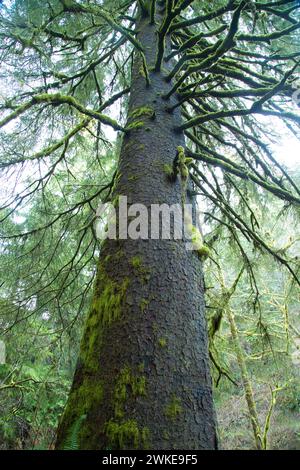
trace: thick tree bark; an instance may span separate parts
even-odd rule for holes
[[[207,333],[204,309],[204,289],[201,263],[195,251],[187,251],[183,240],[128,240],[106,240],[101,251],[93,302],[87,321],[70,396],[58,430],[57,448],[104,449],[132,449],[136,448],[167,449],[217,449],[207,342]],[[138,125],[123,137],[115,195],[127,195],[129,204],[136,203],[144,204],[149,208],[151,204],[180,204],[182,198],[180,180],[170,181],[164,171],[164,164],[172,165],[179,146],[184,146],[184,135],[173,130],[182,123],[179,107],[171,114],[166,111],[166,102],[161,97],[173,85],[163,80],[169,66],[165,63],[160,73],[150,72],[151,85],[147,88],[140,54],[135,52],[127,123]],[[137,26],[139,32],[137,37],[144,48],[148,66],[154,66],[157,40],[156,25],[149,25],[149,18],[141,18]],[[153,118],[150,108],[156,113]]]

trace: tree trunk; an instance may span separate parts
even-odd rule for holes
[[[195,251],[187,251],[183,240],[119,240],[105,240],[101,252],[93,301],[87,321],[73,383],[67,405],[58,430],[57,448],[102,449],[217,449],[207,342],[207,331],[204,310],[204,289],[201,263]],[[166,105],[176,103],[175,96],[168,103],[161,98],[173,84],[165,82],[164,75],[171,66],[163,62],[162,72],[149,71],[151,84],[147,87],[141,54],[135,51],[134,57],[128,117],[128,124],[132,124],[130,132],[124,136],[119,160],[118,175],[114,196],[127,195],[129,204],[140,203],[149,208],[151,204],[181,204],[182,194],[180,178],[170,182],[164,171],[165,165],[172,165],[179,146],[184,146],[184,135],[173,130],[182,122],[179,107],[172,113],[167,112]],[[137,25],[137,38],[144,48],[148,67],[154,66],[157,47],[157,25],[149,25],[149,18],[141,18]],[[166,38],[166,52],[169,46]]]

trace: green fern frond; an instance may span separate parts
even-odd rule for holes
[[[68,435],[63,446],[63,450],[78,450],[79,448],[78,436],[80,431],[81,426],[87,415],[85,414],[78,417],[70,428]]]

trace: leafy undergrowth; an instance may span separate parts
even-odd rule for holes
[[[52,365],[33,365],[23,366],[22,371],[17,373],[8,366],[0,366],[0,385],[2,380],[9,383],[9,387],[0,386],[1,397],[0,408],[0,450],[20,450],[27,449],[40,450],[53,449],[56,436],[58,420],[63,411],[70,383],[70,378],[67,373],[54,370]]]

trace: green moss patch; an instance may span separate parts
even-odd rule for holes
[[[126,401],[131,397],[146,396],[146,379],[144,375],[135,375],[130,367],[126,366],[121,371],[117,380],[114,391],[114,417],[105,424],[104,431],[108,439],[109,448],[115,448],[119,449],[130,448],[147,448],[150,433],[147,427],[140,428],[136,420],[130,419],[125,419],[125,409]],[[139,371],[142,372],[143,368],[139,367]]]
[[[174,420],[183,412],[183,408],[182,408],[180,399],[174,395],[173,395],[171,400],[169,404],[167,405],[165,409],[165,413],[168,418],[172,420]]]
[[[124,422],[120,424],[113,421],[112,420],[107,423],[105,427],[105,433],[108,438],[109,442],[109,446],[115,448],[119,449],[132,448],[136,449],[143,448],[148,448],[147,444],[149,437],[149,429],[145,427],[140,429],[136,420],[131,420],[124,421]]]

